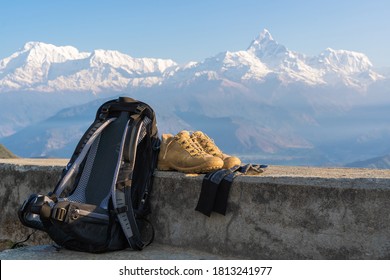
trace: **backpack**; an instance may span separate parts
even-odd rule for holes
[[[142,102],[126,97],[120,97],[106,102],[98,109],[95,120],[82,137],[53,191],[46,195],[31,195],[23,204],[18,213],[19,218],[23,225],[44,231],[59,245],[72,250],[91,252],[104,252],[124,249],[130,247],[135,250],[141,250],[153,241],[154,235],[154,229],[145,217],[151,212],[149,199],[152,188],[153,173],[156,166],[160,142],[157,129],[155,114],[150,106]],[[150,238],[142,237],[146,235]]]

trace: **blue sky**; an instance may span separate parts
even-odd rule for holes
[[[279,0],[153,0],[126,1],[116,0],[103,1],[93,0],[38,0],[32,1],[13,0],[0,2],[0,58],[6,57],[22,47],[27,41],[40,41],[57,45],[72,45],[82,51],[91,51],[95,49],[106,49],[117,50],[135,57],[147,57],[170,58],[180,63],[199,61],[225,50],[235,51],[246,49],[250,43],[264,28],[268,29],[276,40],[292,50],[311,55],[316,55],[326,48],[354,50],[365,53],[376,67],[390,66],[390,1],[386,0],[363,1],[359,0],[328,0],[324,1],[306,0],[283,1]]]

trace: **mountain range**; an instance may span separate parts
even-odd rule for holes
[[[136,58],[113,50],[97,50],[90,52],[82,52],[71,46],[60,47],[40,42],[27,42],[21,50],[0,61],[0,100],[4,108],[0,112],[0,141],[20,156],[47,157],[68,157],[82,133],[93,119],[97,107],[106,100],[121,95],[130,96],[148,103],[155,109],[160,133],[175,133],[182,129],[206,131],[224,151],[240,155],[244,160],[283,164],[324,165],[341,165],[387,154],[390,150],[386,141],[390,133],[388,110],[390,105],[390,79],[387,72],[377,72],[366,55],[354,51],[327,49],[315,56],[309,56],[291,50],[276,41],[268,30],[264,30],[249,44],[248,49],[234,52],[225,51],[200,61],[181,65],[170,59]]]
[[[390,167],[390,154],[387,155],[378,157],[377,157],[361,161],[359,161],[347,164],[346,167],[368,168],[381,169],[389,169]]]

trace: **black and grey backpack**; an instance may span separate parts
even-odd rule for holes
[[[98,110],[95,120],[85,133],[79,142],[54,191],[46,195],[32,195],[24,203],[19,211],[19,218],[25,226],[45,231],[59,245],[69,249],[91,252],[101,252],[125,249],[129,247],[139,251],[152,242],[154,235],[152,227],[145,217],[150,213],[149,196],[151,192],[153,174],[156,164],[160,141],[158,137],[155,114],[150,106],[142,102],[125,97],[120,98],[106,102]]]

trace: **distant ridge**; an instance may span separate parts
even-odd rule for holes
[[[17,156],[15,155],[1,144],[0,145],[0,158],[17,158]]]
[[[367,160],[353,162],[346,165],[344,166],[349,167],[367,168],[380,169],[390,169],[390,154],[384,156],[372,158]]]

